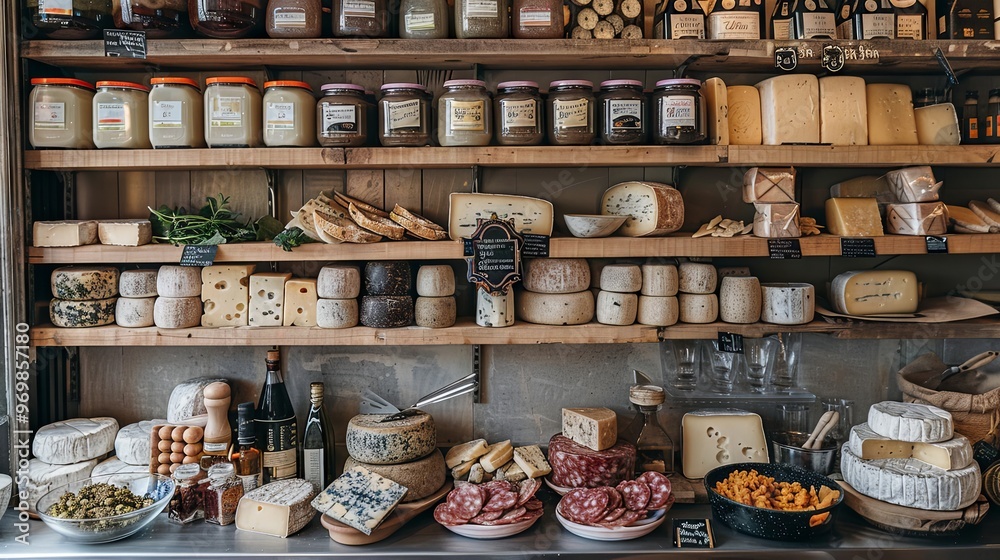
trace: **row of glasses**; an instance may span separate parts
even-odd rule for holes
[[[801,352],[801,337],[786,334],[761,338],[743,338],[743,353],[732,353],[721,349],[716,340],[676,340],[665,343],[667,349],[662,356],[665,370],[673,388],[679,391],[695,391],[701,385],[711,392],[730,395],[739,385],[743,385],[748,392],[760,394],[785,390],[796,387],[799,356]],[[700,371],[704,374],[699,378]]]

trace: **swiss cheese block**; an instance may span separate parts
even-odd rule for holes
[[[96,221],[84,220],[67,220],[63,221],[38,221],[33,223],[33,247],[72,247],[98,243],[98,227]]]
[[[431,328],[442,328],[449,327],[455,324],[457,317],[457,307],[454,295],[445,297],[418,297],[415,302],[414,309],[414,320],[417,326]]]
[[[322,328],[331,328],[335,329],[355,327],[359,321],[359,308],[357,299],[317,299],[316,316],[316,325]]]
[[[519,447],[515,448],[513,454],[513,459],[515,462],[530,479],[538,478],[546,475],[551,472],[551,468],[544,455],[538,445],[530,445],[532,446]]]
[[[346,444],[349,455],[359,462],[384,465],[410,462],[426,456],[436,449],[437,442],[435,425],[431,415],[421,412],[406,418],[389,422],[380,422],[385,415],[373,414],[362,414],[354,416],[349,422],[346,432]]]
[[[407,492],[407,488],[360,466],[356,466],[352,469],[346,471],[313,499],[312,506],[317,510],[344,524],[354,528],[369,536],[395,508]]]
[[[601,270],[600,287],[603,291],[622,293],[632,293],[639,292],[642,287],[642,271],[638,265],[630,264],[608,264]]]
[[[445,464],[448,469],[453,468],[462,463],[473,461],[478,459],[488,451],[488,445],[486,439],[478,439],[472,441],[454,446],[450,449],[445,457]]]
[[[103,220],[98,222],[98,233],[101,244],[121,246],[140,246],[150,243],[152,239],[152,232],[151,221],[144,219],[132,219],[128,220]]]
[[[919,145],[959,145],[961,138],[961,133],[958,116],[953,103],[942,103],[914,109],[914,114]]]
[[[495,213],[499,219],[514,219],[514,229],[519,232],[551,236],[553,228],[553,206],[551,202],[536,198],[511,195],[471,193],[450,193],[449,198],[449,208],[448,231],[450,239],[455,240],[470,236],[477,228],[477,218],[488,219]]]
[[[455,273],[451,266],[447,265],[423,265],[418,268],[416,283],[417,294],[421,297],[446,297],[455,295]]]
[[[709,294],[715,292],[718,282],[717,270],[714,265],[707,263],[685,262],[680,264],[678,271],[678,288],[680,292],[691,294]]]
[[[200,297],[202,287],[201,268],[173,265],[165,265],[160,267],[157,276],[157,295],[170,298]]]
[[[117,432],[114,442],[114,448],[117,458],[125,464],[148,467],[150,462],[151,442],[151,431],[153,426],[166,424],[167,420],[156,419],[142,421],[124,426]]]
[[[115,418],[105,417],[76,418],[49,424],[39,428],[32,441],[32,453],[37,459],[53,465],[67,465],[100,458],[114,449],[115,439],[119,426]]]
[[[51,289],[54,297],[59,299],[77,301],[106,299],[118,295],[119,270],[115,267],[99,266],[69,266],[55,269],[51,276]]]
[[[819,87],[817,77],[811,74],[789,74],[772,77],[755,85],[760,92],[762,115],[762,139],[764,145],[775,145],[797,143],[816,143],[820,142],[819,95]]]
[[[722,279],[719,297],[719,314],[722,322],[742,324],[756,323],[760,320],[762,304],[762,297],[761,286],[757,277],[727,277]]]
[[[973,447],[965,436],[957,433],[952,439],[934,443],[900,441],[884,437],[874,431],[865,423],[852,427],[848,447],[856,456],[864,460],[897,458],[901,459],[912,458],[945,470],[954,470],[968,467],[973,461]]]
[[[899,270],[873,270],[869,271],[849,271],[836,276],[831,284],[831,300],[836,311],[843,314],[859,316],[913,313],[917,311],[919,300],[919,285],[914,272]]]
[[[928,202],[920,203],[887,204],[886,209],[886,232],[891,234],[910,235],[939,235],[947,233],[948,227],[948,214],[946,205],[942,202]]]
[[[692,294],[682,293],[678,295],[679,313],[679,321],[684,323],[703,324],[715,322],[718,317],[718,299],[715,293],[705,294]]]
[[[362,325],[375,328],[396,328],[410,326],[414,321],[414,304],[412,296],[363,296],[359,316],[359,320]]]
[[[679,191],[668,185],[648,182],[628,181],[611,186],[603,195],[601,205],[601,214],[608,215],[630,216],[617,232],[621,235],[628,237],[637,237],[663,235],[680,229],[684,221],[684,203]]]
[[[47,463],[37,458],[33,458],[28,462],[26,479],[23,486],[18,491],[25,493],[29,511],[34,511],[38,499],[53,489],[71,483],[81,481],[91,476],[92,472],[99,462],[97,459],[71,464],[60,465]]]
[[[182,297],[178,298],[168,297],[158,297],[154,303],[154,323],[156,327],[169,329],[194,327],[200,324],[202,313],[202,304],[199,297]]]
[[[727,96],[727,88],[725,84],[720,78],[714,77],[705,80],[702,91],[705,96],[705,105],[707,109],[708,139],[710,144],[721,145],[726,145],[730,144],[729,131],[729,108]]]
[[[311,521],[316,512],[311,506],[310,502],[317,495],[317,490],[312,483],[303,479],[296,478],[271,482],[247,492],[239,501],[235,518],[237,529],[285,538],[299,531]]]
[[[446,480],[447,471],[443,457],[440,451],[436,449],[427,456],[411,462],[393,465],[381,465],[358,462],[351,457],[347,458],[343,470],[348,471],[357,466],[361,466],[372,472],[391,480],[407,488],[401,502],[405,503],[421,500],[433,494],[442,487]]]
[[[121,297],[117,299],[115,315],[115,322],[120,326],[128,328],[132,328],[149,327],[155,325],[154,315],[155,297],[137,298],[129,298]]]
[[[256,268],[253,264],[235,264],[233,265],[213,265],[202,268],[202,283],[201,298],[204,303],[204,314],[200,320],[203,327],[247,326],[249,313],[249,289],[250,277]]]
[[[761,320],[766,323],[788,325],[793,325],[809,323],[813,320],[815,311],[815,289],[812,284],[804,283],[763,283],[761,287],[762,300],[761,311]]]
[[[828,198],[825,203],[825,210],[828,233],[845,237],[870,237],[883,235],[882,221],[876,198]]]
[[[798,203],[754,203],[755,213],[752,232],[755,237],[768,238],[795,238],[801,236],[799,221],[800,217]]]
[[[596,305],[596,320],[602,324],[624,326],[630,325],[634,323],[637,315],[638,297],[636,293],[621,293],[602,290],[598,294]]]
[[[755,167],[748,170],[744,175],[743,190],[743,201],[749,203],[755,202],[776,203],[790,203],[795,202],[795,193],[796,173],[794,168],[765,168]]]
[[[820,141],[825,144],[840,145],[868,145],[868,121],[865,83],[863,78],[848,76],[828,76],[819,79],[820,99]]]
[[[679,319],[679,304],[677,296],[652,296],[640,295],[638,301],[637,322],[641,324],[655,326],[670,326],[676,324]]]
[[[895,84],[866,84],[866,95],[868,118],[869,144],[874,145],[915,145],[919,143],[912,99],[912,93],[909,85]]]
[[[477,291],[476,314],[476,324],[485,327],[506,327],[514,324],[515,318],[514,301],[515,297],[513,290],[509,290],[507,294],[493,294],[480,287]]]
[[[205,418],[200,423],[194,420],[207,414],[207,410],[204,404],[204,390],[208,385],[218,382],[226,382],[226,379],[211,377],[199,377],[187,380],[177,384],[171,392],[168,401],[167,422],[174,425],[197,425],[204,426]]]
[[[523,287],[527,290],[539,293],[574,293],[589,289],[591,278],[590,267],[586,259],[550,258],[537,258],[525,260],[524,265]]]
[[[253,327],[282,326],[283,320],[283,312],[285,283],[292,278],[291,273],[271,272],[253,273],[250,278],[249,291],[249,302],[250,306],[248,324]]]
[[[78,328],[108,325],[115,322],[115,312],[118,298],[113,298],[85,301],[72,301],[57,299],[51,299],[49,306],[49,313],[51,322],[58,327]]]
[[[327,265],[320,269],[317,280],[317,294],[319,298],[328,299],[346,299],[357,298],[361,291],[361,272],[357,266],[349,265]]]
[[[374,261],[366,263],[364,271],[364,285],[366,294],[374,296],[404,296],[410,294],[411,282],[410,263],[406,261]]]
[[[746,462],[765,463],[769,461],[768,452],[761,419],[759,415],[736,409],[706,409],[686,413],[682,418],[681,430],[682,446],[682,470],[685,478],[696,479],[703,478],[708,471],[723,465]]]
[[[136,270],[125,270],[120,273],[119,286],[119,292],[122,297],[133,298],[140,298],[153,297],[157,296],[157,269],[138,269]]]
[[[315,279],[294,278],[284,283],[284,291],[283,326],[317,326],[316,319],[317,295],[316,290],[317,284]]]
[[[871,430],[887,439],[909,442],[936,443],[951,440],[954,435],[952,415],[943,409],[929,405],[914,403],[905,403],[893,401],[884,401],[871,405],[868,415],[868,425]]]
[[[593,319],[595,310],[595,302],[593,293],[589,290],[570,294],[542,294],[526,291],[519,293],[516,302],[516,316],[525,321],[531,323],[550,325],[576,325],[588,323]]]
[[[760,145],[762,141],[761,118],[761,104],[759,91],[754,86],[728,86],[727,91],[729,135],[729,144],[734,145]]]
[[[678,289],[678,271],[676,265],[672,264],[664,264],[648,263],[641,266],[642,278],[641,294],[645,296],[655,296],[659,297],[670,296],[676,296]]]
[[[485,472],[494,472],[503,465],[512,460],[514,449],[510,440],[505,440],[488,446],[486,453],[478,460]]]
[[[617,418],[616,414],[613,410],[606,408],[562,408],[562,434],[577,443],[599,452],[614,446],[618,439]]]

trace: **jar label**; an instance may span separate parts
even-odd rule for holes
[[[792,24],[792,19],[772,19],[773,37],[776,40],[786,40],[791,38]]]
[[[467,102],[451,100],[447,100],[447,110],[449,117],[449,125],[447,131],[449,136],[455,131],[484,131],[484,103],[480,101]]]
[[[388,124],[389,130],[395,130],[409,128],[420,128],[421,115],[420,114],[420,99],[414,99],[412,100],[397,102],[387,102]]]
[[[244,493],[245,494],[261,486],[262,480],[261,482],[262,474],[257,472],[256,474],[246,475],[238,475],[238,478],[243,485]]]
[[[323,104],[322,111],[321,132],[325,134],[332,133],[357,133],[358,129],[355,105],[345,105]]]
[[[895,31],[894,25],[895,23],[895,16],[892,12],[887,14],[881,13],[876,14],[862,14],[862,30],[864,36],[860,38],[866,40],[878,37],[894,37]]]
[[[896,36],[900,39],[913,39],[920,40],[924,39],[923,26],[923,15],[911,15],[899,14],[896,16],[897,22],[897,31]]]
[[[560,100],[558,99],[553,101],[554,123],[555,128],[559,129],[572,128],[586,128],[588,125],[588,116],[589,100],[585,98],[573,100]]]
[[[502,118],[503,128],[520,128],[522,127],[535,128],[537,120],[537,104],[535,100],[514,101],[505,99],[500,101],[500,108],[502,112]]]
[[[497,18],[499,15],[498,0],[463,0],[465,8],[464,12],[466,18]]]
[[[728,40],[732,39],[745,40],[755,40],[760,39],[759,14],[755,12],[723,12],[710,14],[710,20],[711,40]]]
[[[274,27],[283,28],[305,28],[307,19],[305,9],[294,7],[280,7],[274,9],[273,16],[273,23]]]
[[[803,36],[798,39],[806,39],[828,37],[832,38],[836,36],[836,27],[834,14],[830,13],[802,13]]]
[[[703,16],[691,14],[670,14],[671,35],[671,39],[692,38],[705,39],[705,21]]]
[[[642,102],[639,100],[608,100],[607,103],[607,129],[613,131],[633,131],[642,129]]]
[[[664,128],[685,127],[692,128],[696,127],[695,108],[695,96],[679,95],[665,96],[660,99],[660,127]]]
[[[290,102],[279,103],[269,102],[266,107],[266,130],[295,130],[295,104]]]
[[[65,103],[36,102],[34,105],[33,117],[35,129],[65,130]]]
[[[210,127],[242,127],[243,97],[220,97],[211,97],[210,122]]]
[[[73,14],[73,0],[38,0],[38,10],[39,14],[52,15],[69,16],[70,18]]]
[[[98,103],[97,112],[97,131],[119,132],[126,130],[126,115],[125,104],[121,102],[115,102],[111,103]]]
[[[416,12],[405,13],[404,20],[405,27],[407,32],[420,31],[433,31],[436,27],[434,13]]]
[[[551,25],[552,21],[551,14],[551,10],[547,9],[533,8],[521,8],[520,13],[520,23],[522,27],[547,27]]]
[[[342,11],[344,17],[369,18],[374,18],[376,10],[374,0],[344,0]]]
[[[153,108],[152,123],[153,129],[174,128],[180,128],[183,126],[182,117],[182,111],[183,103],[179,101],[156,101]]]
[[[316,488],[324,488],[325,472],[325,449],[320,448],[318,449],[303,449],[303,478],[308,481],[312,482]]]

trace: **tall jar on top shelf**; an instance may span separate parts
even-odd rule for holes
[[[492,137],[492,105],[490,96],[485,87],[485,82],[477,80],[449,80],[444,83],[445,92],[438,99],[438,141],[441,146],[488,146]]]
[[[323,14],[321,0],[268,0],[266,9],[265,28],[268,36],[274,38],[316,38],[321,36]]]
[[[450,14],[447,0],[401,0],[398,26],[399,30],[399,37],[407,39],[448,39]]]
[[[260,36],[264,30],[266,1],[260,0],[189,0],[188,9],[190,23],[195,32],[205,37],[223,39],[234,39],[246,37]]]
[[[538,84],[532,81],[511,81],[498,84],[494,104],[495,126],[497,141],[499,145],[539,145],[545,137],[543,125],[543,106]]]
[[[25,6],[31,19],[30,24],[34,29],[28,28],[24,33],[26,39],[35,33],[40,33],[48,38],[63,40],[80,40],[98,38],[103,29],[114,27],[111,0],[26,0]]]
[[[187,0],[113,0],[113,15],[115,26],[121,29],[128,29],[145,31],[148,38],[166,38],[178,35],[188,29]]]
[[[562,0],[512,0],[512,16],[511,31],[514,38],[535,39],[554,39],[563,38],[565,34],[565,20]]]
[[[389,13],[389,0],[333,0],[333,12],[332,29],[334,37],[359,37],[378,38],[390,36]]]
[[[455,36],[460,39],[483,38],[507,38],[510,34],[508,13],[510,9],[510,0],[455,0]]]

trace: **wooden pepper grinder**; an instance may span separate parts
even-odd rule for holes
[[[228,384],[223,382],[214,382],[204,388],[204,403],[207,411],[208,421],[204,430],[203,449],[205,455],[220,456],[226,459],[231,445],[232,435],[228,415],[231,399],[231,390]]]

